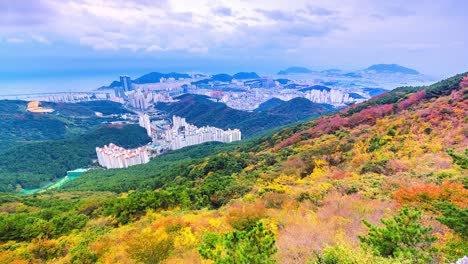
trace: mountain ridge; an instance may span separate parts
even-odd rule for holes
[[[188,94],[175,98],[180,101],[173,103],[157,103],[156,108],[174,115],[185,117],[189,123],[192,123],[198,126],[204,126],[208,125],[224,129],[233,128],[239,128],[245,137],[251,136],[259,132],[290,123],[298,121],[305,118],[324,113],[331,110],[331,107],[325,105],[315,104],[304,98],[294,100],[293,103],[289,102],[284,102],[286,108],[280,108],[277,106],[270,108],[262,112],[248,112],[230,108],[224,104],[211,101],[209,97],[199,95]],[[294,101],[298,103],[297,108],[293,105]]]
[[[420,74],[418,71],[413,69],[409,68],[396,64],[374,64],[365,69],[365,70],[370,71],[375,71],[379,73],[400,73],[414,75]]]

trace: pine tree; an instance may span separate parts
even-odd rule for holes
[[[260,220],[255,226],[249,230],[235,230],[220,237],[215,234],[209,234],[205,237],[203,245],[198,249],[200,254],[203,258],[212,260],[216,263],[257,264],[261,263],[270,264],[276,262],[273,257],[277,250],[275,243],[275,237],[273,232],[266,229]]]
[[[374,225],[363,219],[364,224],[369,228],[368,236],[359,236],[361,243],[368,246],[381,256],[388,257],[400,257],[402,256],[413,259],[415,263],[426,263],[432,259],[430,254],[431,244],[437,239],[430,234],[432,227],[425,227],[419,223],[421,212],[412,208],[405,207],[399,211],[399,214],[391,219],[380,219],[384,227],[379,227]]]

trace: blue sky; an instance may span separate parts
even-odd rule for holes
[[[435,0],[431,1],[415,0],[319,0],[240,0],[234,1],[208,0],[17,0],[13,1],[0,1],[0,80],[47,78],[70,76],[117,75],[121,73],[139,74],[151,71],[192,71],[215,72],[257,71],[263,73],[273,73],[285,67],[294,65],[305,66],[315,69],[338,68],[348,70],[361,69],[375,63],[397,63],[434,76],[445,76],[468,70],[468,35],[466,31],[468,2],[463,0]]]

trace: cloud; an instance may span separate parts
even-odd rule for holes
[[[158,45],[152,45],[148,47],[147,46],[146,51],[150,52],[157,51],[164,51],[166,50]]]
[[[22,1],[0,1],[0,25],[6,25],[16,27],[21,26],[25,26],[38,25],[46,23],[49,19],[53,15],[54,11],[44,0],[24,0]]]
[[[296,18],[295,14],[291,12],[287,12],[280,10],[270,10],[260,9],[256,9],[257,12],[272,20],[279,21],[294,21]]]
[[[83,49],[96,54],[113,54],[117,56],[146,56],[150,54],[185,57],[198,56],[213,60],[220,58],[230,58],[234,60],[266,58],[281,60],[315,60],[324,62],[333,60],[337,63],[347,63],[377,56],[420,58],[413,54],[425,55],[424,60],[436,51],[449,57],[449,51],[466,54],[467,34],[463,34],[468,20],[463,12],[468,6],[464,1],[446,0],[435,0],[430,2],[423,0],[408,1],[404,0],[387,1],[381,0],[347,0],[345,4],[338,0],[288,0],[253,0],[249,1],[201,0],[38,0],[5,1],[0,0],[0,31],[4,37],[17,38],[27,42],[48,44],[51,48],[62,45]],[[463,43],[450,48],[446,39],[451,39],[450,43]]]
[[[312,6],[308,5],[306,8],[306,10],[310,15],[319,16],[330,16],[335,14],[338,12],[322,7]]]
[[[9,43],[24,43],[25,41],[24,39],[15,37],[9,37],[11,38],[7,38],[5,41]]]
[[[34,41],[44,44],[51,44],[51,41],[49,40],[45,37],[41,35],[40,35],[35,34],[31,35],[31,37]]]
[[[113,42],[101,37],[95,36],[84,36],[86,37],[81,37],[79,40],[80,44],[90,46],[94,49],[97,50],[117,50],[119,49],[119,45]]]
[[[232,16],[232,10],[230,8],[226,7],[215,7],[217,8],[213,8],[213,13],[220,16]]]

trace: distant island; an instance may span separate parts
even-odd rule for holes
[[[413,69],[402,66],[395,64],[374,64],[367,68],[366,71],[375,71],[379,73],[398,73],[415,75],[420,74],[418,71]]]
[[[293,66],[295,67],[290,67],[284,70],[279,71],[278,74],[279,75],[297,74],[301,74],[308,73],[314,72],[313,71],[307,68],[303,67]]]
[[[254,72],[240,72],[238,73],[237,73],[232,76],[234,80],[235,79],[241,80],[246,79],[257,79],[261,77],[256,73]]]

